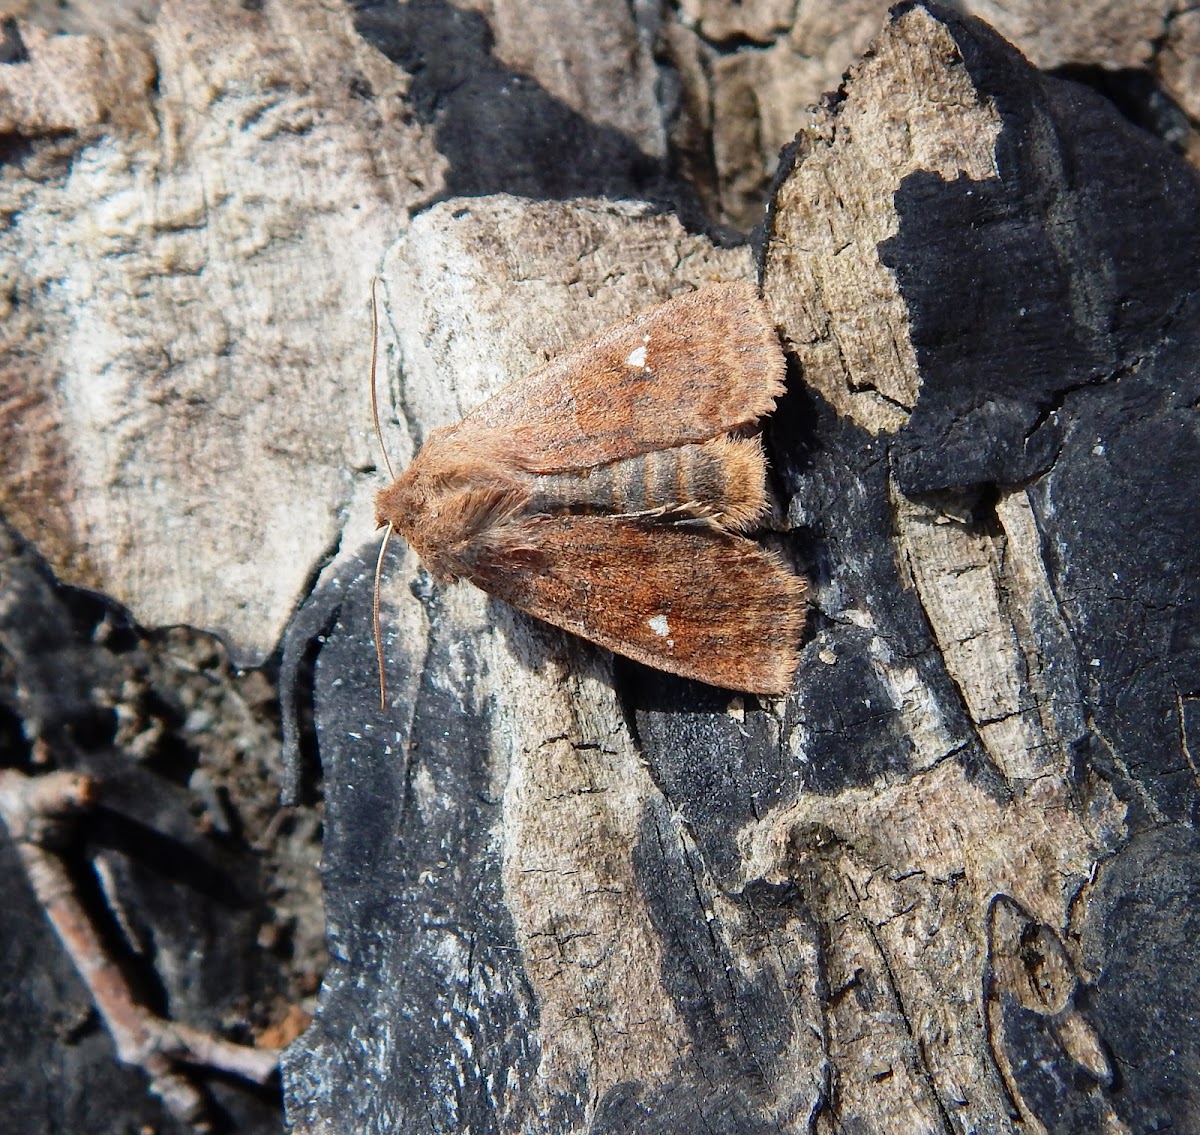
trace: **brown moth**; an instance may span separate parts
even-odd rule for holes
[[[747,536],[769,512],[764,455],[759,437],[744,434],[782,394],[785,363],[775,331],[752,283],[708,285],[619,323],[504,389],[453,426],[433,431],[406,471],[376,495],[376,522],[403,536],[438,580],[463,579],[545,621],[648,665],[717,686],[765,694],[784,693],[797,665],[807,583]]]

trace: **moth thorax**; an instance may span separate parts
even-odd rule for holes
[[[534,476],[529,510],[538,513],[575,513],[622,516],[657,513],[666,521],[690,517],[706,517],[729,529],[749,528],[766,510],[765,463],[759,439],[720,437],[701,444],[691,444],[642,454],[586,469]]]

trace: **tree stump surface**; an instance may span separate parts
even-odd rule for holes
[[[303,1130],[383,1128],[613,1131],[833,1129],[862,1121],[880,1130],[1127,1129],[1188,1120],[1182,1006],[1163,1011],[1188,955],[1174,897],[1187,887],[1197,780],[1183,753],[1194,686],[1196,425],[1189,294],[1198,271],[1194,171],[1087,88],[1042,74],[980,23],[919,6],[899,12],[796,143],[775,190],[762,256],[763,290],[801,378],[767,430],[795,550],[817,584],[812,629],[793,695],[773,706],[724,695],[608,660],[467,589],[431,588],[400,552],[388,564],[385,609],[394,701],[382,721],[362,714],[371,675],[369,556],[332,588],[312,699],[330,809],[325,875],[335,961],[315,1032],[288,1056],[292,1117]],[[548,292],[540,209],[513,225],[508,203],[450,202],[421,217],[389,260],[385,277],[404,388],[400,414],[414,438],[463,414],[521,368],[508,343],[527,335],[524,297]],[[568,217],[550,224],[573,269],[646,244],[630,234],[608,255],[575,238]],[[1168,968],[1152,978],[1126,950],[1154,935],[1142,922],[1159,903]],[[1151,854],[1165,862],[1153,880],[1124,865]],[[596,285],[573,270],[566,289]],[[1150,1022],[1172,1018],[1169,1043]]]
[[[314,1014],[281,1063],[285,1117],[299,1132],[1132,1131],[1200,1126],[1194,1098],[1200,577],[1197,322],[1196,21],[1170,6],[961,4],[990,22],[931,5],[683,2],[673,10],[601,0],[217,5],[173,2],[81,11],[25,5],[0,22],[0,261],[7,283],[0,334],[0,730],[10,766],[78,769],[100,781],[102,809],[83,819],[64,860],[142,1000],[172,1018],[266,1045],[296,1036],[296,1006]],[[765,428],[781,522],[766,538],[810,578],[812,605],[794,690],[776,701],[731,694],[654,672],[559,633],[465,585],[437,585],[398,541],[385,562],[382,608],[390,704],[380,713],[372,634],[373,494],[382,485],[367,392],[372,276],[379,276],[382,434],[397,471],[427,436],[563,349],[642,308],[715,279],[758,279],[789,359],[789,390]],[[0,1077],[22,1131],[178,1128],[115,1053],[5,842],[5,1051],[24,1053]],[[277,1097],[196,1071],[219,1129],[278,1130]],[[314,857],[320,824],[327,967],[322,979]],[[272,690],[277,678],[287,763],[281,762]],[[280,787],[299,805],[275,816]]]

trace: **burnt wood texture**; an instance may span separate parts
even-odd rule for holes
[[[762,705],[618,661],[612,671],[587,648],[528,632],[528,624],[493,602],[484,624],[464,625],[439,586],[412,575],[422,632],[388,645],[400,689],[384,719],[371,713],[370,555],[315,594],[308,619],[325,630],[311,697],[329,810],[324,873],[333,958],[317,1023],[286,1058],[289,1118],[303,1131],[653,1132],[1138,1130],[1200,1123],[1188,1074],[1198,1050],[1186,1022],[1197,1001],[1193,923],[1200,564],[1196,174],[1183,159],[1088,87],[1038,71],[981,22],[926,5],[903,5],[784,156],[760,253],[761,284],[792,362],[791,391],[767,427],[767,445],[787,521],[783,544],[815,580],[813,623],[791,694]],[[497,694],[490,640],[497,627],[527,673]],[[577,674],[566,709],[545,709],[538,681],[561,664]],[[612,689],[622,713],[614,726],[595,707]]]
[[[120,1130],[515,1135],[1200,1131],[1197,885],[1200,869],[1200,311],[1200,18],[1162,0],[1030,5],[687,0],[668,5],[608,0],[192,0],[67,6],[34,0],[0,19],[0,863],[0,1088],[6,1128],[38,1135]],[[800,663],[786,696],[755,699],[624,662],[469,586],[438,581],[396,542],[380,589],[389,693],[381,714],[372,633],[375,493],[386,484],[368,418],[369,296],[379,277],[381,432],[399,474],[430,435],[612,324],[713,283],[755,281],[787,357],[786,391],[762,427],[772,505],[761,544],[810,582]],[[273,1083],[113,1040],[96,973],[150,1016],[229,1043],[236,1062],[287,1046]],[[9,798],[56,772],[94,781],[93,805],[31,851]],[[90,986],[45,915],[67,898],[94,933]],[[69,885],[49,898],[28,867],[50,857]]]

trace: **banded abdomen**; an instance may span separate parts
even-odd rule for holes
[[[707,518],[729,531],[751,527],[766,511],[765,460],[759,439],[723,436],[700,444],[692,444],[651,452],[584,469],[532,476],[531,494],[526,510],[529,514],[581,513],[597,515],[661,517],[665,521],[694,518]]]

